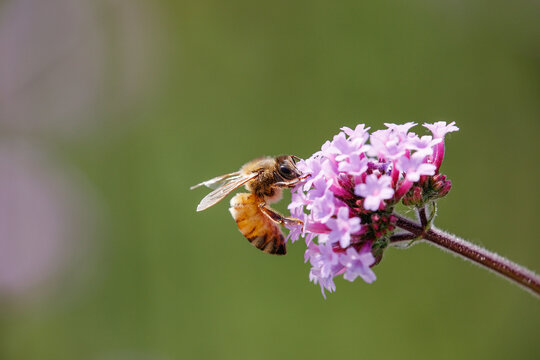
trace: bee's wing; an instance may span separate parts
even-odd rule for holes
[[[190,187],[190,191],[201,186],[205,186],[214,189],[218,188],[224,181],[232,180],[241,177],[240,172],[235,172],[233,173],[225,174],[200,183],[196,185]]]
[[[228,195],[228,194],[249,181],[257,177],[259,173],[254,173],[247,175],[241,175],[232,179],[216,189],[203,198],[197,207],[197,211],[202,211],[214,205]]]

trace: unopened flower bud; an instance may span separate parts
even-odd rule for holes
[[[447,195],[450,190],[452,186],[452,184],[450,180],[449,180],[447,181],[446,181],[443,187],[439,192],[439,197],[443,197]]]
[[[438,174],[432,177],[432,189],[438,192],[439,191],[443,188],[446,181],[446,176],[442,174]]]
[[[402,201],[404,205],[409,206],[421,206],[423,203],[423,189],[419,186],[414,186],[404,197]]]

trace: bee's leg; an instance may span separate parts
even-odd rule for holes
[[[276,223],[283,225],[304,225],[303,221],[297,218],[291,217],[286,217],[280,214],[266,205],[267,204],[263,202],[259,204],[259,207],[263,214],[264,214],[271,220]]]
[[[273,185],[280,187],[293,187],[299,182],[305,179],[310,176],[311,176],[311,174],[307,174],[302,176],[301,176],[293,180],[287,181],[277,182]]]

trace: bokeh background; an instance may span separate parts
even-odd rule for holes
[[[337,292],[324,301],[317,286],[308,282],[309,265],[303,263],[304,244],[294,243],[285,257],[272,257],[256,250],[241,236],[229,214],[227,201],[199,214],[194,209],[206,190],[188,191],[190,185],[237,168],[256,156],[287,153],[308,157],[343,127],[363,123],[377,130],[385,123],[455,121],[462,130],[449,136],[443,170],[453,180],[454,188],[440,204],[437,225],[540,272],[539,206],[540,60],[540,3],[531,0],[505,1],[273,1],[267,4],[250,1],[8,0],[0,1],[0,360],[38,359],[306,359],[329,358],[406,359],[540,359],[540,299],[490,273],[423,243],[405,251],[391,248],[375,271],[379,279],[374,284],[337,280]],[[286,200],[277,206],[285,211]]]

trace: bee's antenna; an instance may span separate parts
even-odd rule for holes
[[[302,160],[301,158],[295,155],[290,155],[290,156],[294,161],[295,164],[296,162]]]

